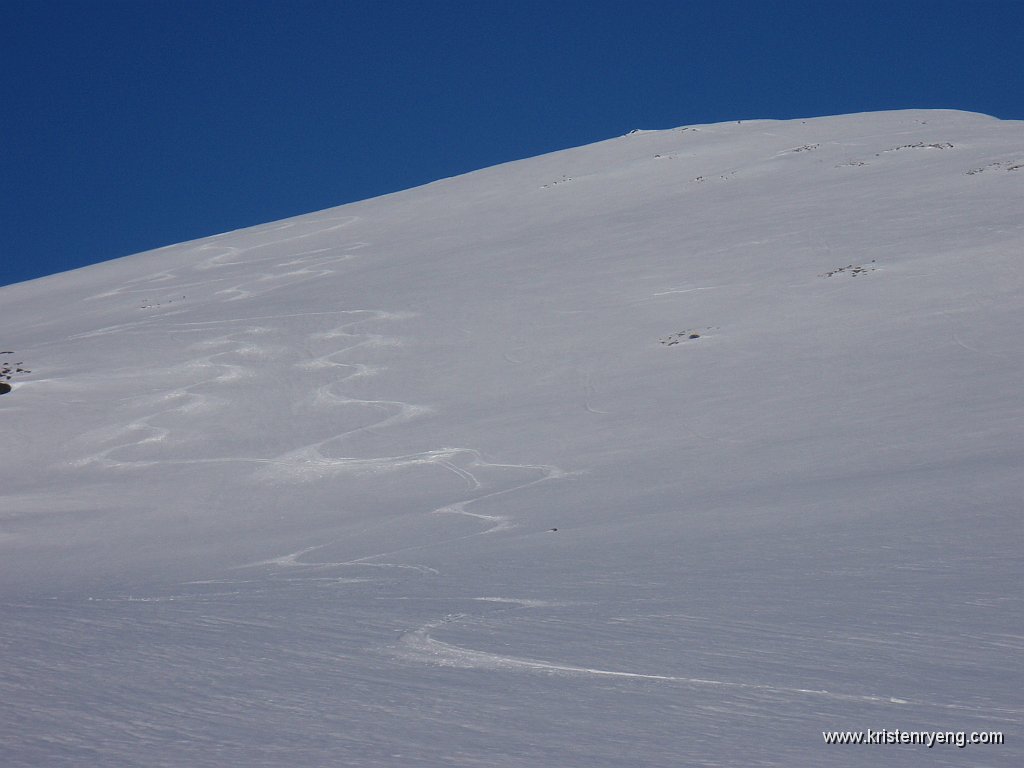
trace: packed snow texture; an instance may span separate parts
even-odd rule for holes
[[[381,198],[169,247],[0,290],[0,345],[11,389],[0,401],[0,763],[16,766],[588,766],[1018,766],[1024,764],[1022,493],[1024,457],[1024,124],[953,111],[901,111],[792,121],[756,121],[648,131],[488,169]],[[1004,731],[1004,746],[825,746],[822,730]]]

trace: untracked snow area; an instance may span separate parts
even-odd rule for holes
[[[0,398],[0,765],[27,766],[450,766],[631,768],[690,766],[1018,766],[1024,764],[1023,488],[1024,484],[1024,124],[953,111],[904,111],[789,121],[754,121],[645,132],[488,169],[381,198],[170,247],[0,290],[0,360],[12,390]],[[825,745],[823,730],[1002,731],[1003,746]]]

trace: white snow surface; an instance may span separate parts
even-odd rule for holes
[[[0,760],[2,766],[588,766],[1024,766],[1022,491],[1024,484],[1024,124],[956,111],[897,111],[790,121],[752,121],[643,132],[451,178],[405,192],[149,252],[0,290],[0,363],[22,363],[0,405]],[[825,746],[822,730],[1003,731],[1004,746]]]

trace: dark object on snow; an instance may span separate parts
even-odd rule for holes
[[[693,339],[700,338],[700,334],[696,333],[691,333],[688,338]]]
[[[0,395],[5,394],[11,392],[12,388],[11,385],[5,382],[0,382]]]

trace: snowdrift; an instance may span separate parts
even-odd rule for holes
[[[5,766],[800,766],[1021,765],[1022,578],[1024,125],[956,111],[903,111],[788,121],[757,121],[650,131],[496,167],[389,196],[166,248],[0,289],[1,361],[10,391],[0,402],[0,755]],[[1006,733],[1004,746],[826,746],[822,731],[885,729]]]

